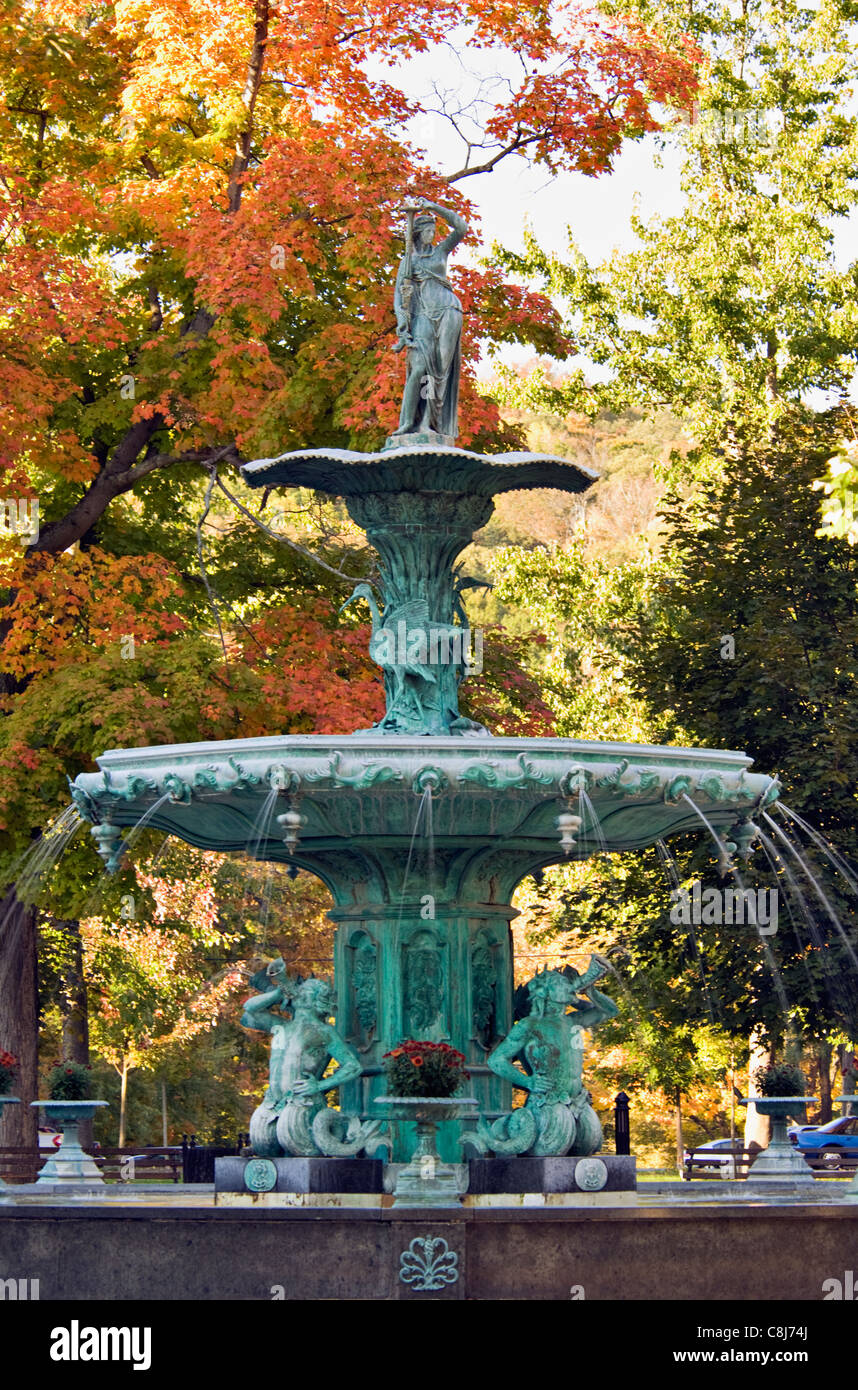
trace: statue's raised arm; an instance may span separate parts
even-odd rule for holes
[[[461,352],[462,307],[447,278],[447,255],[467,236],[468,226],[458,214],[422,197],[406,209],[406,247],[397,275],[394,298],[398,337],[394,350],[407,349],[407,373],[399,426],[386,447],[418,443],[454,445],[458,430],[457,416]],[[437,217],[441,217],[451,229],[441,243],[433,244]]]

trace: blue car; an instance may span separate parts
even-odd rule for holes
[[[843,1158],[853,1154],[858,1160],[858,1114],[839,1118],[817,1127],[792,1127],[789,1131],[789,1139],[805,1156],[811,1166],[820,1166],[833,1169],[842,1166]]]

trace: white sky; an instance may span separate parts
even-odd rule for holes
[[[530,223],[544,249],[564,253],[568,243],[568,230],[591,265],[603,262],[615,249],[631,250],[636,242],[629,222],[634,211],[645,221],[655,217],[672,217],[681,213],[683,198],[680,189],[681,150],[668,139],[651,136],[626,142],[616,159],[612,171],[595,178],[579,174],[548,175],[547,171],[530,168],[522,158],[506,158],[494,171],[462,180],[458,186],[477,207],[481,216],[480,237],[485,248],[495,239],[510,249],[521,249],[524,226]],[[491,100],[493,86],[500,97],[506,81],[495,53],[468,53],[468,71],[464,68],[454,33],[448,45],[399,65],[394,73],[379,67],[376,74],[430,107],[438,99],[426,96],[435,89],[446,105]],[[448,174],[463,166],[463,147],[446,119],[428,113],[413,122],[408,133],[414,144],[426,150],[430,164]],[[858,212],[836,230],[835,255],[841,268],[855,258],[858,239]],[[533,357],[532,350],[506,347],[499,356],[510,364]],[[580,358],[577,362],[593,379],[603,373]],[[459,252],[463,259],[475,258],[480,252],[476,247]],[[506,74],[514,80],[520,75],[511,59]],[[486,155],[476,151],[471,163],[479,163]],[[487,362],[486,375],[494,370]]]

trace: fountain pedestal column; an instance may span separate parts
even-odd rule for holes
[[[32,1102],[33,1107],[42,1109],[46,1117],[61,1128],[63,1136],[60,1148],[51,1154],[37,1177],[36,1187],[49,1191],[83,1191],[94,1194],[104,1191],[104,1177],[92,1157],[81,1148],[78,1131],[79,1124],[93,1118],[97,1108],[106,1106],[107,1102],[98,1100],[70,1101],[47,1100]]]
[[[477,1114],[499,1114],[511,1108],[512,1087],[485,1065],[492,1047],[512,1026],[512,943],[509,923],[516,911],[505,905],[443,903],[424,893],[422,899],[406,900],[402,907],[380,904],[373,908],[335,908],[329,914],[337,924],[335,955],[339,1027],[365,1064],[361,1078],[342,1087],[342,1107],[368,1118],[379,1113],[373,1103],[385,1093],[382,1056],[406,1038],[448,1043],[463,1053],[470,1076],[469,1090],[477,1100]],[[439,1151],[446,1163],[462,1162],[461,1127],[456,1119],[439,1123]],[[401,1124],[395,1142],[394,1161],[408,1161],[413,1147],[413,1126]]]

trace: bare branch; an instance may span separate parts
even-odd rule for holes
[[[265,524],[230,493],[218,475],[215,480],[220,489],[237,508],[244,515],[256,526],[272,539],[284,545],[320,566],[334,576],[349,583],[353,583],[362,576],[351,575],[330,566],[311,551],[285,536],[270,529]]]
[[[520,132],[507,146],[503,147],[493,156],[482,164],[469,167],[467,164],[454,174],[445,177],[446,183],[454,183],[468,177],[479,174],[492,172],[501,161],[510,155],[518,152],[528,146],[545,138],[545,132],[536,132],[526,135]]]

